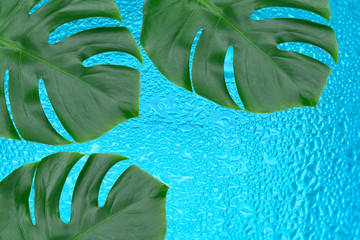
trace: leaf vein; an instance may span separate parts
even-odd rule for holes
[[[4,40],[0,38],[0,44],[4,44],[3,45],[8,47],[14,51],[15,51],[28,56],[56,70],[76,80],[77,80],[87,86],[99,92],[110,99],[116,101],[116,100],[107,95],[100,89],[90,84],[78,77],[52,64],[46,60],[31,53],[21,48],[14,44],[9,43],[9,42]]]
[[[111,219],[112,218],[116,216],[121,214],[122,213],[127,209],[132,206],[141,202],[147,198],[143,198],[127,206],[120,210],[116,213],[106,218],[100,222],[96,224],[95,225],[84,232],[79,234],[75,236],[72,240],[76,240],[81,238],[83,236],[89,233],[95,229]]]
[[[215,15],[219,17],[227,24],[237,32],[251,45],[268,59],[273,65],[287,76],[289,75],[278,65],[278,64],[273,61],[269,55],[268,55],[255,44],[251,39],[246,36],[244,32],[243,32],[236,26],[227,18],[220,12],[218,8],[214,6],[206,0],[198,0],[198,2],[201,2],[204,7],[208,9]]]
[[[6,26],[7,24],[11,19],[13,15],[16,11],[20,5],[21,5],[24,0],[21,0],[15,7],[13,10],[5,20],[1,26],[0,28],[0,32],[2,32],[2,31]]]

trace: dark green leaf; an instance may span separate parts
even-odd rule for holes
[[[309,21],[297,19],[269,19],[258,21],[251,20],[251,16],[256,10],[268,7],[286,7],[302,9],[312,12],[330,20],[330,12],[328,0],[156,0],[146,0],[143,11],[144,15],[141,42],[145,50],[157,68],[172,82],[190,91],[192,90],[190,81],[189,64],[190,51],[194,38],[199,30],[203,31],[196,47],[192,71],[193,89],[200,95],[228,108],[240,109],[230,96],[224,79],[224,60],[229,45],[234,47],[234,66],[236,85],[241,99],[247,111],[265,113],[278,111],[296,107],[309,106],[316,106],[331,71],[330,67],[312,58],[295,52],[278,50],[278,44],[286,42],[300,42],[315,45],[327,51],[337,62],[338,54],[338,47],[334,32],[331,27]]]
[[[81,32],[52,45],[48,43],[49,34],[60,26],[68,22],[80,19],[94,17],[104,17],[121,20],[120,14],[113,0],[52,0],[31,15],[28,12],[41,0],[1,0],[0,6],[0,137],[20,139],[9,116],[4,95],[4,83],[3,79],[5,71],[9,69],[9,95],[12,113],[16,127],[20,134],[25,140],[56,145],[61,145],[71,143],[59,135],[49,122],[40,103],[38,87],[38,79],[42,78],[52,105],[61,123],[76,142],[86,142],[101,136],[122,122],[139,115],[140,74],[138,70],[122,66],[103,65],[88,67],[83,67],[82,62],[93,55],[106,52],[123,52],[131,55],[142,61],[140,50],[129,30],[124,27],[97,28]]]
[[[143,239],[150,240],[157,240],[164,239],[166,230],[166,221],[165,204],[168,187],[134,165],[130,166],[119,178],[111,190],[103,207],[98,207],[98,194],[101,183],[108,170],[116,163],[127,158],[112,154],[94,154],[90,156],[79,176],[74,189],[70,221],[67,225],[59,218],[59,203],[61,192],[67,177],[72,168],[83,155],[78,153],[64,152],[45,157],[40,163],[28,164],[16,170],[0,183],[0,240],[16,240],[25,239],[29,240],[84,239],[106,240],[110,239],[133,240]],[[35,211],[36,225],[32,225],[28,200],[35,170]]]

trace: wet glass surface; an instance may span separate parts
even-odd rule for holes
[[[0,180],[21,165],[39,160],[47,155],[61,151],[75,151],[84,153],[109,152],[121,154],[131,159],[125,163],[117,164],[108,174],[102,185],[99,201],[102,205],[113,183],[126,167],[133,163],[170,185],[167,206],[168,233],[166,240],[208,239],[230,240],[247,239],[360,239],[360,27],[360,5],[358,0],[331,1],[332,23],[339,42],[339,61],[332,73],[317,108],[295,109],[272,114],[256,114],[226,109],[174,85],[165,79],[152,64],[143,50],[144,62],[143,67],[134,59],[123,54],[109,53],[95,56],[86,61],[86,65],[105,63],[126,65],[142,69],[140,117],[126,122],[99,139],[88,143],[57,147],[4,139],[0,139]],[[129,28],[139,43],[142,18],[142,0],[116,0],[121,11],[124,23],[98,18],[78,21],[62,26],[50,36],[49,41],[53,43],[82,30],[99,26],[112,26],[123,25]],[[253,15],[254,19],[273,17],[298,17],[323,22],[319,17],[306,12],[287,9],[274,8],[259,11]],[[67,222],[70,218],[71,192],[84,160],[73,169],[66,183],[60,205],[62,219]],[[280,48],[297,51],[318,58],[331,66],[335,65],[325,52],[302,44],[286,44]],[[40,80],[40,93],[44,109],[51,122],[65,137],[69,137],[59,124]],[[237,96],[233,78],[231,48],[225,62],[226,79],[232,96]]]

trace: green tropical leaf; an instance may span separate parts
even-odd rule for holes
[[[174,83],[190,91],[192,90],[189,69],[189,60],[192,43],[198,31],[203,29],[195,51],[192,72],[193,87],[196,93],[221,105],[229,108],[240,109],[229,94],[224,77],[224,61],[227,50],[231,45],[234,50],[233,59],[236,85],[240,97],[246,109],[251,112],[264,113],[274,112],[291,108],[316,105],[325,86],[331,71],[330,67],[310,57],[294,52],[277,49],[278,44],[288,42],[301,42],[317,46],[325,50],[337,61],[338,55],[338,47],[334,32],[331,27],[305,20],[280,18],[257,21],[251,19],[251,15],[257,10],[269,7],[287,7],[301,9],[315,13],[330,21],[330,11],[328,0],[154,0],[146,0],[143,11],[144,15],[141,42],[147,54],[162,74]]]
[[[165,204],[168,187],[144,171],[133,165],[126,170],[115,183],[109,194],[103,207],[98,207],[98,195],[101,183],[108,170],[116,163],[127,158],[118,155],[110,154],[94,154],[89,157],[77,180],[73,194],[70,223],[65,224],[59,217],[59,203],[61,192],[67,177],[72,168],[83,155],[78,153],[62,152],[45,158],[39,163],[34,163],[23,166],[13,172],[0,183],[0,239],[4,240],[67,239],[86,239],[107,240],[111,239],[132,240],[138,239],[155,240],[164,239],[166,230],[166,221]],[[29,206],[29,196],[35,171],[36,171],[34,188],[35,196],[35,212],[36,226],[32,224]]]
[[[123,66],[105,65],[86,67],[82,65],[83,61],[94,55],[106,52],[123,52],[129,54],[142,61],[141,52],[135,40],[128,29],[124,27],[103,27],[84,31],[71,36],[53,45],[48,43],[49,34],[61,25],[76,20],[93,17],[103,17],[121,20],[120,13],[113,0],[52,0],[32,14],[28,13],[41,0],[1,0],[0,6],[0,136],[5,138],[20,139],[9,116],[5,101],[3,75],[9,69],[9,98],[14,121],[18,131],[25,140],[55,145],[61,145],[71,143],[60,135],[52,126],[45,115],[39,99],[38,80],[43,79],[51,103],[59,119],[63,126],[76,142],[86,142],[101,136],[122,122],[137,116],[139,111],[140,79],[140,74],[138,70]]]

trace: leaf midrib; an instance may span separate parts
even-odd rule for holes
[[[112,99],[111,97],[107,95],[99,89],[90,84],[78,77],[70,73],[47,61],[47,60],[37,56],[34,54],[22,48],[15,44],[0,38],[0,45],[3,45],[10,48],[15,51],[25,55],[38,61],[72,78],[79,81],[89,87],[101,93],[105,96],[110,97],[108,98]]]
[[[287,73],[277,64],[271,59],[271,57],[258,47],[251,39],[247,37],[243,31],[236,26],[225,16],[221,13],[220,9],[215,6],[206,0],[198,0],[198,3],[201,3],[203,6],[204,7],[211,11],[212,13],[220,18],[232,28],[237,32],[250,44],[257,50],[267,58],[274,66],[287,75]]]

